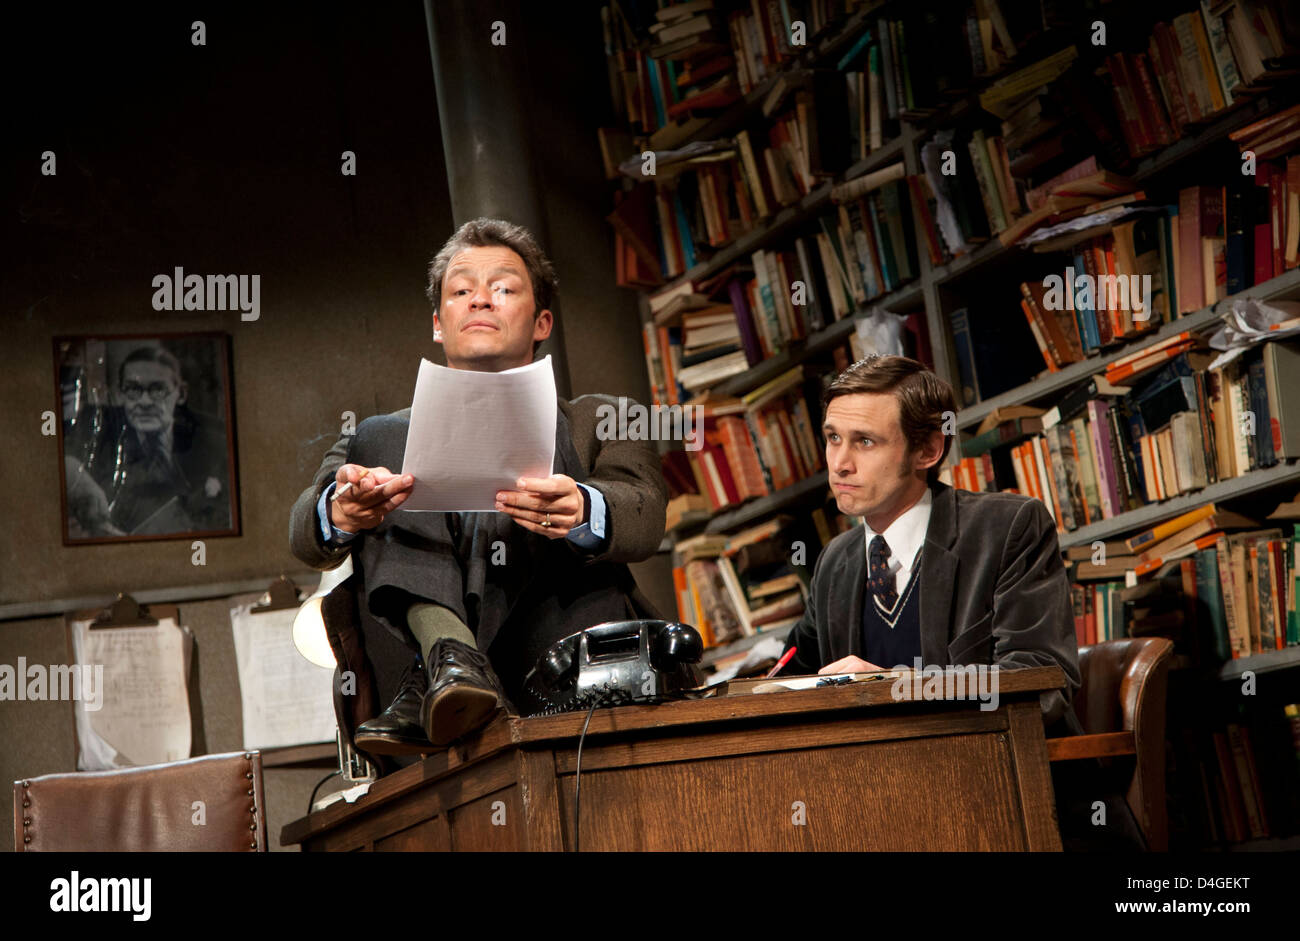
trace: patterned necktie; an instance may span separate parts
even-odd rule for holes
[[[892,609],[897,601],[897,594],[894,575],[887,569],[890,550],[882,535],[876,535],[871,541],[868,552],[869,560],[868,587],[880,600],[886,609]]]

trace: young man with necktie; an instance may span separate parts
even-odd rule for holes
[[[787,638],[786,648],[797,648],[782,674],[866,672],[913,666],[916,657],[927,667],[996,664],[1002,668],[1058,665],[1066,676],[1068,687],[1041,697],[1044,721],[1063,730],[1078,728],[1068,704],[1081,679],[1068,584],[1051,516],[1040,500],[1009,493],[978,493],[952,489],[936,476],[952,442],[943,430],[945,415],[956,412],[951,387],[914,359],[876,355],[857,362],[834,380],[823,396],[827,468],[839,511],[862,520],[860,525],[830,541],[816,562],[806,613]]]

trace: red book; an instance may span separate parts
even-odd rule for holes
[[[918,220],[925,238],[926,247],[933,265],[938,267],[943,261],[943,256],[934,223],[929,210],[929,206],[922,187],[922,177],[915,175],[906,177],[916,221]]]
[[[1130,79],[1122,54],[1116,53],[1107,57],[1106,67],[1111,79],[1114,104],[1128,151],[1131,156],[1137,157],[1151,149],[1151,143],[1143,127],[1134,92],[1134,84]]]
[[[1126,57],[1131,75],[1135,75],[1139,86],[1137,101],[1142,120],[1152,132],[1150,136],[1158,146],[1168,146],[1174,139],[1156,84],[1151,74],[1151,68],[1145,52]]]
[[[1099,308],[1097,294],[1094,290],[1094,315],[1101,345],[1105,346],[1111,343],[1114,338],[1109,314],[1107,310]],[[1098,270],[1098,264],[1093,244],[1089,243],[1083,246],[1081,252],[1084,263],[1085,271],[1090,277],[1093,285],[1097,285],[1099,276],[1105,273]]]
[[[1059,368],[1055,361],[1042,329],[1035,318],[1030,302],[1026,299],[1022,298],[1020,305],[1029,323],[1030,329],[1043,357],[1049,372],[1058,372]]]
[[[1206,306],[1206,296],[1202,273],[1202,258],[1201,237],[1203,225],[1202,220],[1202,187],[1186,187],[1179,192],[1178,243],[1178,280],[1176,293],[1180,313],[1189,313]]]
[[[1084,598],[1085,610],[1085,621],[1086,643],[1091,646],[1097,643],[1095,591],[1091,586],[1085,586]]]
[[[1281,168],[1270,164],[1269,208],[1270,212],[1271,238],[1272,277],[1278,277],[1285,272],[1284,250],[1285,246],[1285,217],[1286,211],[1285,188],[1285,174]]]
[[[1149,57],[1156,79],[1162,90],[1171,123],[1171,129],[1176,137],[1182,137],[1184,127],[1190,122],[1186,98],[1183,91],[1181,79],[1167,39],[1168,24],[1156,24],[1148,48]]]
[[[1287,540],[1269,540],[1268,547],[1277,583],[1277,607],[1278,617],[1275,623],[1275,641],[1276,649],[1282,649],[1286,646],[1287,594],[1288,581],[1285,556]]]
[[[1270,189],[1273,182],[1274,168],[1272,164],[1267,162],[1259,162],[1256,169],[1255,184],[1262,189],[1255,191],[1255,200],[1251,210],[1251,219],[1253,227],[1254,277],[1253,284],[1258,285],[1273,278],[1273,254]]]

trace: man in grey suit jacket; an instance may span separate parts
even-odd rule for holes
[[[604,440],[597,433],[600,406],[618,407],[616,398],[586,395],[571,401],[558,400],[555,472],[547,478],[521,478],[515,490],[498,492],[497,513],[400,513],[413,485],[412,477],[388,470],[402,463],[410,409],[367,419],[330,449],[309,488],[296,501],[290,521],[293,554],[316,568],[333,568],[350,552],[368,612],[418,653],[388,710],[357,728],[357,747],[379,754],[399,754],[444,745],[486,723],[519,691],[525,674],[545,648],[563,636],[607,620],[659,616],[638,590],[625,563],[645,559],[658,549],[664,529],[667,493],[656,451],[646,441]],[[497,372],[527,364],[551,330],[555,273],[529,232],[500,220],[477,219],[462,226],[435,256],[430,268],[430,298],[435,302],[434,339],[444,345],[449,367]]]
[[[858,362],[834,380],[824,396],[826,451],[830,483],[841,511],[864,522],[832,540],[816,561],[806,614],[789,635],[786,645],[797,649],[784,674],[872,671],[914,665],[917,656],[926,667],[996,664],[1001,668],[1056,665],[1066,674],[1067,688],[1041,696],[1044,722],[1078,728],[1067,708],[1080,676],[1067,577],[1059,552],[1055,525],[1041,501],[1014,494],[961,492],[938,482],[936,472],[952,441],[942,430],[945,413],[955,411],[951,387],[915,361],[897,356],[874,356]]]

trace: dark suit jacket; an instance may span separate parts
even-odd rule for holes
[[[138,530],[155,533],[225,530],[231,528],[230,457],[226,433],[221,420],[191,410],[184,404],[177,406],[173,415],[171,457],[174,467],[164,480],[142,479],[145,454],[137,434],[128,421],[124,409],[115,405],[102,409],[96,421],[88,408],[79,416],[76,429],[67,439],[68,454],[85,461],[86,469],[110,501],[112,523],[131,534],[170,501],[175,501],[172,511],[162,520],[155,519],[158,528]]]
[[[655,449],[646,441],[601,441],[596,435],[598,406],[618,403],[612,396],[585,396],[570,402],[558,401],[555,470],[598,490],[605,499],[607,545],[597,554],[580,548],[565,538],[553,539],[523,529],[502,513],[449,514],[396,511],[343,548],[323,544],[316,509],[317,500],[344,462],[401,469],[410,409],[362,421],[355,436],[343,436],[327,454],[312,485],[297,500],[291,517],[291,541],[294,555],[317,568],[333,568],[351,551],[365,613],[409,644],[404,625],[404,606],[412,595],[433,600],[453,610],[474,633],[513,698],[527,670],[546,647],[561,637],[605,621],[661,616],[639,591],[625,562],[644,560],[657,550],[664,530],[667,492]],[[505,564],[498,564],[497,548],[504,549]]]
[[[568,422],[572,444],[587,476],[580,481],[598,489],[606,501],[609,542],[601,553],[585,555],[589,562],[632,562],[644,560],[656,552],[663,538],[666,519],[667,490],[655,448],[647,442],[597,439],[597,410],[603,403],[617,408],[618,397],[586,394],[571,401],[558,400],[558,408]],[[310,486],[299,496],[291,512],[290,531],[291,550],[296,557],[316,569],[334,569],[348,555],[348,547],[328,547],[322,542],[316,515],[316,504],[322,491],[335,479],[338,469],[346,462],[353,436],[343,434],[327,452]],[[393,419],[409,422],[410,408],[390,414]],[[400,471],[400,456],[390,471]]]
[[[1002,668],[1057,665],[1066,673],[1068,689],[1042,696],[1044,719],[1049,725],[1072,718],[1067,705],[1081,681],[1067,576],[1060,555],[1055,525],[1041,501],[1014,494],[959,491],[936,481],[931,487],[933,501],[918,577],[921,648],[924,666],[999,664]],[[867,572],[863,526],[835,537],[820,555],[814,569],[811,594],[803,619],[790,631],[785,647],[797,646],[797,654],[782,672],[787,675],[810,674],[827,664],[849,655],[863,656],[863,610]]]

